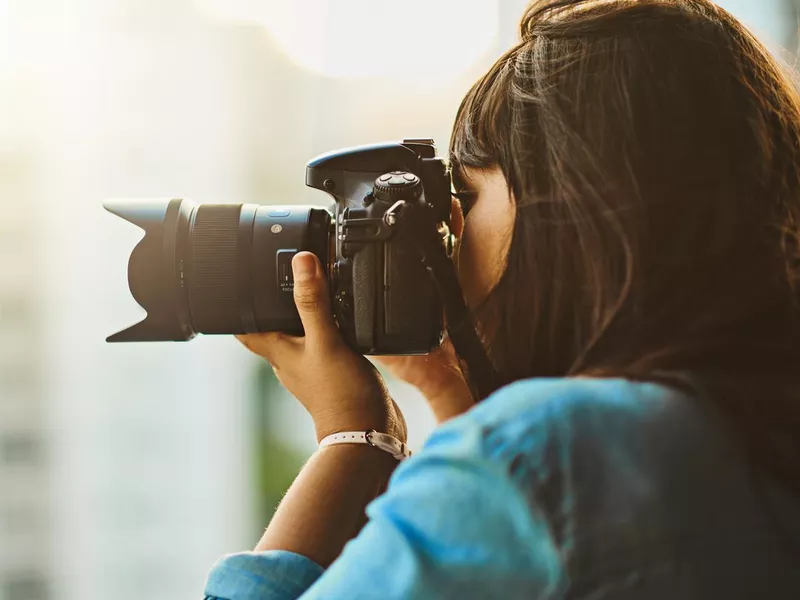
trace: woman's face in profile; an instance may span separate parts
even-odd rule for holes
[[[473,308],[483,301],[502,276],[511,240],[515,216],[515,202],[501,170],[497,167],[490,169],[463,169],[462,176],[466,190],[473,193],[467,216],[463,221],[459,218],[453,218],[454,232],[460,239],[456,249],[455,258],[459,278],[468,306]]]

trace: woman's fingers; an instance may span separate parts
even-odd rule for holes
[[[292,264],[294,279],[294,300],[309,344],[328,343],[338,338],[339,333],[333,319],[328,291],[328,285],[321,266],[316,256],[309,252],[300,252],[292,259]]]
[[[273,365],[279,362],[285,356],[296,352],[300,349],[301,345],[298,339],[280,332],[271,332],[242,335],[237,335],[236,338],[247,348],[255,354],[265,359]]]
[[[328,294],[328,286],[317,257],[310,252],[301,252],[294,257],[292,264],[294,279],[294,298],[305,333],[305,338],[295,337],[282,332],[274,332],[240,335],[235,336],[251,351],[275,365],[300,359],[299,353],[308,347],[315,349],[325,348],[332,341],[338,339],[339,334],[332,316]]]

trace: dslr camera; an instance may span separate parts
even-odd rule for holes
[[[408,139],[398,142],[363,146],[324,154],[307,163],[305,184],[329,194],[336,200],[333,210],[305,205],[199,204],[183,199],[152,202],[105,202],[105,209],[142,228],[146,234],[130,254],[127,280],[133,297],[148,312],[144,320],[108,338],[108,342],[159,341],[188,341],[197,334],[239,334],[274,331],[303,335],[303,329],[293,299],[292,257],[299,251],[312,251],[319,259],[328,277],[333,315],[347,342],[361,354],[423,354],[440,345],[443,334],[443,298],[430,262],[451,255],[454,240],[450,233],[451,177],[445,162],[437,157],[433,139]]]

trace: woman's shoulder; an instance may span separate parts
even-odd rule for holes
[[[786,555],[778,546],[752,483],[743,451],[721,416],[702,399],[660,384],[578,378],[522,380],[495,393],[471,410],[436,429],[421,452],[395,470],[394,484],[367,514],[378,519],[385,514],[402,515],[402,529],[431,542],[425,553],[442,552],[432,564],[444,564],[454,556],[494,557],[492,564],[506,574],[534,573],[552,589],[563,589],[567,581],[574,590],[617,589],[636,583],[637,598],[662,590],[699,589],[726,581],[732,565],[741,565],[741,574],[761,577],[785,563]],[[473,566],[483,579],[486,567]],[[728,586],[735,591],[743,581],[737,580]],[[744,565],[759,565],[747,572]]]
[[[676,531],[697,531],[715,523],[725,528],[729,520],[746,518],[745,498],[751,497],[743,452],[725,422],[708,404],[677,389],[658,384],[614,379],[566,378],[523,380],[503,388],[460,417],[444,425],[428,439],[427,447],[445,454],[469,454],[503,472],[553,524],[557,537],[569,530],[584,536],[587,531],[604,532],[602,544],[613,546],[612,538],[622,542],[627,534],[637,536],[645,532],[654,539],[673,536]],[[638,548],[642,544],[622,544]]]
[[[651,552],[658,556],[680,540],[694,539],[699,544],[727,544],[731,535],[751,540],[760,537],[765,530],[763,514],[754,493],[744,451],[723,417],[702,399],[664,385],[613,379],[566,378],[519,381],[497,392],[475,408],[442,428],[429,442],[435,448],[438,443],[472,453],[506,474],[546,521],[571,562],[594,553],[611,553],[623,562],[644,560]]]
[[[458,437],[480,446],[476,451],[493,455],[498,458],[505,456],[519,460],[519,454],[536,454],[547,449],[549,457],[560,444],[573,453],[577,445],[584,445],[596,453],[610,446],[619,447],[628,444],[656,444],[678,431],[684,436],[694,429],[700,437],[707,436],[710,416],[697,400],[676,389],[659,384],[618,379],[574,378],[540,378],[519,381],[500,389],[468,412],[439,428],[427,443],[432,445]]]
[[[657,383],[631,381],[624,379],[609,379],[574,377],[566,378],[541,378],[521,380],[500,389],[470,411],[470,419],[483,424],[500,426],[513,423],[533,423],[556,420],[582,421],[588,426],[599,424],[597,420],[626,418],[634,420],[658,418],[672,412],[685,412],[693,401],[680,391]]]

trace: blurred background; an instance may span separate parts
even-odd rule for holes
[[[137,0],[0,0],[0,600],[186,600],[200,598],[208,569],[220,555],[253,547],[282,493],[314,446],[313,426],[302,410],[277,384],[269,367],[252,357],[231,338],[201,337],[188,344],[106,345],[104,337],[139,320],[143,313],[127,292],[127,255],[141,236],[140,230],[102,211],[101,200],[113,197],[189,197],[200,202],[325,203],[328,197],[304,187],[305,161],[331,149],[390,139],[434,136],[444,154],[455,110],[470,85],[513,41],[526,0]],[[776,51],[793,61],[799,4],[789,0],[730,0],[720,3],[743,19]],[[433,425],[431,414],[416,391],[392,380],[389,385],[409,420],[411,446],[419,448]]]

